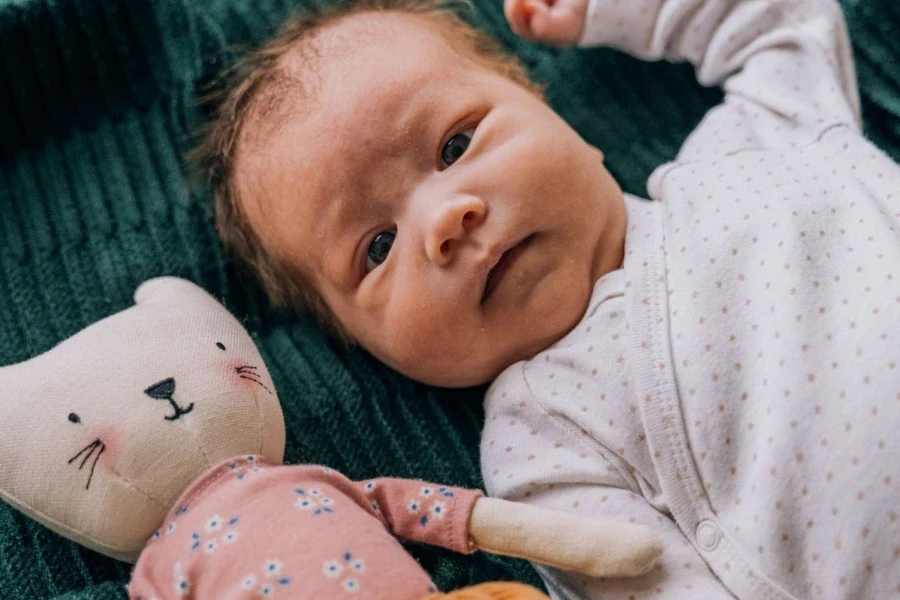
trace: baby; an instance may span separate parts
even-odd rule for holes
[[[900,594],[900,371],[900,198],[900,169],[862,136],[853,63],[841,8],[832,0],[506,0],[506,15],[514,31],[529,39],[563,45],[612,45],[646,59],[680,59],[694,63],[701,84],[724,86],[725,98],[687,140],[675,161],[656,169],[648,184],[651,203],[623,193],[604,166],[603,152],[587,144],[546,104],[521,67],[482,35],[435,5],[359,4],[299,20],[242,64],[197,155],[214,185],[222,240],[255,273],[275,304],[312,311],[326,327],[412,378],[444,387],[490,382],[482,447],[482,470],[490,494],[543,506],[646,523],[667,545],[659,569],[635,580],[587,579],[541,569],[555,598],[886,598]]]

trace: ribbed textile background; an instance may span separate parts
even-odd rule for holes
[[[223,300],[253,332],[280,391],[288,428],[287,461],[325,463],[355,478],[385,475],[427,478],[459,485],[479,486],[477,449],[482,416],[478,390],[448,392],[417,385],[386,369],[361,352],[348,352],[327,343],[310,323],[271,316],[257,290],[245,284],[223,260],[210,218],[208,192],[186,192],[183,156],[191,133],[204,118],[195,101],[197,90],[243,46],[261,41],[291,11],[303,6],[282,0],[0,0],[0,365],[22,361],[49,348],[94,321],[129,305],[134,288],[146,278],[169,273],[190,278]],[[678,144],[721,94],[698,86],[689,67],[642,63],[609,50],[555,50],[527,45],[511,36],[503,20],[500,0],[476,0],[469,17],[523,57],[537,79],[548,84],[550,103],[588,139],[605,151],[612,172],[629,192],[644,194],[644,182],[653,167],[675,155]],[[45,598],[121,598],[129,567],[74,546],[0,503],[0,598],[5,600]],[[844,0],[854,40],[868,135],[896,159],[900,157],[900,5],[894,0]],[[523,562],[482,556],[464,557],[416,546],[412,550],[444,590],[482,580],[512,578],[538,583],[535,572]],[[2,422],[2,406],[16,398],[0,398],[0,431],[16,424]]]

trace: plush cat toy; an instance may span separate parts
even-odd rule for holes
[[[425,541],[466,553],[481,549],[598,576],[637,576],[651,570],[662,548],[645,527],[585,518],[485,497],[480,492],[416,481],[385,478],[356,483],[325,467],[281,465],[285,441],[284,422],[274,385],[251,338],[233,316],[202,289],[182,279],[162,278],[145,282],[135,293],[136,305],[91,326],[42,355],[21,364],[0,368],[0,409],[5,434],[0,439],[0,498],[53,530],[103,554],[137,564],[128,591],[133,598],[240,598],[244,597],[335,598],[358,592],[357,597],[419,600],[426,597],[483,598],[546,598],[534,589],[510,583],[485,584],[446,595],[438,594],[424,570],[402,549],[395,539]]]

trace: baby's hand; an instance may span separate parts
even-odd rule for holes
[[[587,10],[588,0],[504,0],[504,12],[513,31],[527,40],[546,43],[559,46],[570,46],[576,44],[582,36]]]

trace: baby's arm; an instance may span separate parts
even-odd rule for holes
[[[840,7],[835,0],[561,0],[556,4],[551,0],[506,0],[506,12],[512,28],[527,38],[559,43],[615,47],[645,59],[687,60],[695,66],[700,83],[723,86],[727,95],[724,104],[711,112],[683,148],[680,159],[750,148],[775,147],[806,143],[830,125],[843,124],[860,129],[859,102],[850,44]]]
[[[618,522],[644,525],[650,528],[662,542],[663,552],[656,567],[646,575],[632,579],[615,579],[584,577],[549,568],[539,567],[551,593],[556,599],[581,598],[586,600],[665,599],[732,599],[732,594],[708,568],[699,552],[666,511],[665,505],[657,495],[644,496],[634,471],[625,461],[606,449],[580,429],[575,420],[564,414],[563,401],[546,411],[533,396],[524,381],[510,383],[504,388],[505,398],[493,397],[488,400],[490,417],[486,423],[482,443],[482,471],[488,491],[493,496],[583,516],[607,518]]]

